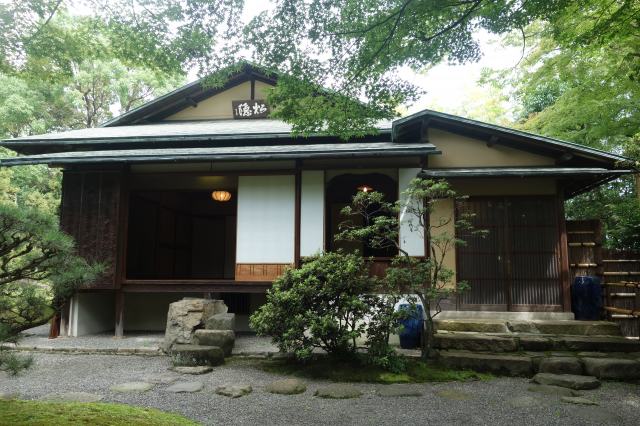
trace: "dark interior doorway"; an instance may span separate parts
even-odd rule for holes
[[[370,173],[368,174],[344,174],[335,177],[328,182],[326,188],[326,238],[327,250],[332,251],[339,249],[350,251],[358,250],[366,256],[383,257],[394,257],[397,253],[396,248],[374,249],[362,243],[342,241],[336,241],[334,237],[339,231],[339,225],[347,219],[340,213],[343,208],[350,204],[359,187],[366,186],[374,191],[384,193],[386,201],[393,202],[398,199],[398,183],[389,176],[381,173]],[[349,219],[357,223],[362,219],[355,216]]]
[[[130,194],[126,271],[128,279],[233,279],[235,264],[236,209],[236,194],[232,193],[231,201],[223,202],[213,201],[210,191],[137,191]]]

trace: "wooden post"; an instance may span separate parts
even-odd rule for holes
[[[122,338],[124,329],[124,292],[121,290],[117,290],[115,293],[115,329],[114,338]]]
[[[300,252],[301,248],[301,184],[302,186],[301,177],[301,165],[300,161],[296,161],[295,182],[295,216],[294,239],[294,264],[296,268],[300,266],[300,262],[301,256]]]
[[[569,273],[568,243],[564,205],[564,195],[562,187],[558,187],[557,192],[558,217],[558,221],[560,236],[559,242],[560,266],[560,271],[562,295],[562,304],[564,312],[571,312],[570,274]]]

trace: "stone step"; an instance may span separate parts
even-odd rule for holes
[[[634,381],[640,379],[640,354],[610,354],[602,353],[603,357],[596,358],[594,353],[553,353],[533,352],[512,354],[498,353],[476,352],[452,350],[440,350],[438,354],[440,363],[449,368],[468,369],[480,372],[486,372],[498,375],[519,376],[531,377],[534,373],[542,378],[560,376],[559,380],[566,376],[581,376],[586,375],[605,380]],[[559,386],[563,385],[547,381],[536,381],[541,384]],[[627,358],[611,358],[611,356],[627,356]]]
[[[512,355],[481,353],[459,351],[439,351],[439,362],[446,367],[456,369],[465,369],[498,375],[529,377],[533,374],[534,370],[533,362],[531,357],[522,355]]]
[[[625,353],[634,352],[640,352],[640,341],[612,336],[564,336],[525,334],[490,334],[450,332],[446,333],[437,333],[435,340],[436,348],[448,350],[464,350],[480,352],[506,352],[529,351],[566,351],[621,352]]]
[[[506,333],[510,332],[521,333],[564,335],[593,336],[595,335],[608,336],[620,336],[622,335],[618,324],[613,322],[597,321],[555,320],[511,320],[489,319],[437,319],[435,322],[438,331],[465,332],[494,333]]]
[[[214,346],[209,346],[186,344],[176,344],[171,348],[170,353],[171,360],[174,366],[213,366],[221,364],[224,362],[224,352],[220,347]]]
[[[226,357],[231,355],[235,340],[235,334],[232,330],[200,329],[195,331],[193,338],[194,345],[215,346],[222,348]]]

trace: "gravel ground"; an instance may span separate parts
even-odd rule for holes
[[[0,376],[0,392],[16,392],[26,399],[35,399],[52,392],[89,392],[103,395],[106,401],[120,402],[176,412],[206,424],[253,425],[325,425],[346,424],[363,425],[428,424],[432,422],[442,425],[472,424],[513,425],[640,425],[640,389],[637,385],[617,383],[604,383],[600,389],[584,392],[585,397],[598,402],[601,406],[580,406],[561,403],[558,397],[531,393],[526,390],[529,384],[527,379],[503,378],[483,382],[407,385],[420,389],[424,395],[419,397],[382,398],[374,393],[379,385],[365,384],[355,385],[365,393],[361,398],[348,400],[329,400],[313,397],[315,390],[326,382],[309,381],[306,393],[293,396],[275,395],[264,392],[264,388],[269,382],[282,377],[251,368],[249,361],[235,360],[204,376],[180,376],[180,380],[205,382],[204,390],[193,394],[175,394],[164,391],[170,385],[158,385],[150,391],[139,394],[120,394],[111,392],[108,388],[118,383],[143,380],[150,376],[167,373],[169,362],[166,357],[117,356],[111,355],[78,355],[34,353],[35,363],[30,370],[17,377]],[[231,399],[212,393],[216,387],[224,384],[251,384],[254,389],[253,394],[237,399]]]
[[[54,339],[48,339],[49,325],[43,325],[25,331],[18,344],[22,347],[37,348],[75,348],[98,349],[132,349],[136,348],[157,349],[164,338],[164,332],[132,332],[126,333],[125,337],[120,339],[113,338],[113,333],[105,333],[76,337],[61,337]],[[277,347],[272,344],[270,338],[260,337],[254,335],[239,333],[236,339],[233,351],[234,354],[262,354],[279,352]]]

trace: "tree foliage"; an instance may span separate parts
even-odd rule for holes
[[[369,303],[364,295],[370,288],[368,267],[361,256],[354,254],[326,253],[305,261],[300,268],[286,270],[284,274],[276,280],[267,294],[267,302],[258,309],[251,317],[251,326],[259,334],[272,336],[273,341],[281,351],[293,353],[300,360],[308,359],[316,348],[320,348],[332,355],[338,356],[353,355],[356,350],[356,340],[364,334],[366,327],[363,320],[369,311]]]
[[[640,3],[632,1],[589,0],[571,5],[550,19],[533,23],[520,33],[507,36],[505,42],[513,44],[526,43],[528,50],[517,68],[486,74],[486,80],[504,88],[518,109],[516,126],[525,130],[628,156],[632,159],[623,167],[640,168],[640,28]],[[632,219],[638,216],[635,187],[633,177],[626,177],[601,186],[568,202],[566,208],[568,219],[602,219],[605,225],[608,246],[621,249],[637,248],[638,224]]]
[[[464,240],[457,237],[459,231],[482,234],[487,231],[473,229],[467,215],[463,215],[457,218],[449,217],[433,217],[438,204],[446,200],[451,201],[462,199],[445,180],[413,179],[401,195],[401,199],[394,203],[384,201],[384,195],[378,192],[361,192],[354,196],[351,205],[343,209],[342,213],[347,216],[358,215],[362,220],[344,222],[341,226],[341,231],[335,238],[350,241],[360,241],[374,248],[396,247],[399,253],[393,260],[383,279],[385,291],[393,296],[407,295],[408,301],[414,304],[419,301],[424,310],[422,354],[425,358],[433,355],[435,329],[433,320],[441,311],[441,302],[458,294],[467,289],[467,283],[456,281],[454,271],[447,266],[446,258],[456,246],[465,244]],[[401,214],[410,232],[414,232],[427,241],[429,251],[428,256],[421,258],[411,257],[408,252],[402,249],[399,238],[401,224],[400,220]]]
[[[14,333],[47,321],[54,311],[59,310],[63,302],[67,300],[81,284],[89,283],[102,271],[102,265],[90,263],[75,254],[74,243],[70,237],[58,230],[57,222],[49,215],[34,209],[25,209],[6,203],[0,203],[0,307],[0,321]]]

